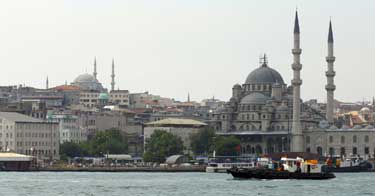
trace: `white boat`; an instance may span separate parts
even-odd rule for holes
[[[226,173],[228,169],[235,167],[236,168],[253,168],[256,166],[256,162],[254,158],[252,157],[243,157],[225,156],[220,156],[216,157],[210,157],[206,168],[206,172],[211,173]]]

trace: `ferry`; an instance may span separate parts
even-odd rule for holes
[[[327,165],[322,169],[328,172],[367,172],[372,171],[374,170],[373,165],[369,162],[365,160],[360,157],[356,156],[349,157],[331,156],[331,157],[327,159],[326,163]]]
[[[272,167],[259,167],[247,169],[241,168],[231,168],[226,171],[231,174],[234,178],[251,179],[305,179],[318,180],[335,178],[334,174],[330,172],[326,172],[322,171],[323,164],[319,164],[317,160],[305,160],[299,157],[291,158],[284,157],[278,162],[273,162]]]
[[[262,165],[268,164],[268,162],[269,162],[267,158],[257,158],[245,156],[217,156],[215,157],[209,157],[208,164],[206,168],[206,172],[211,173],[226,173],[228,169],[233,168],[240,168],[247,169],[256,167]]]

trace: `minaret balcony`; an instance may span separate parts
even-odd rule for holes
[[[326,76],[329,77],[334,77],[336,73],[334,72],[336,71],[326,71]]]
[[[293,63],[292,65],[292,69],[295,71],[300,71],[302,68],[302,64],[298,63]]]
[[[300,55],[302,51],[303,50],[299,48],[296,48],[292,49],[292,54],[296,55]]]
[[[327,84],[325,87],[326,90],[329,91],[334,91],[336,88],[337,87],[333,84]]]
[[[335,61],[335,56],[327,56],[326,58],[326,62],[331,63]]]
[[[291,80],[292,85],[295,86],[300,86],[302,84],[302,80],[300,79],[295,79]]]

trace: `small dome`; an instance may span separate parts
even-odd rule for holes
[[[263,83],[280,84],[284,84],[283,78],[281,76],[277,71],[271,68],[264,64],[260,67],[251,72],[248,76],[246,80],[245,84],[256,84]]]
[[[99,97],[98,98],[98,99],[103,100],[108,100],[109,99],[109,95],[106,93],[100,93]]]
[[[264,95],[261,93],[255,93],[257,92],[249,94],[242,98],[240,103],[243,104],[266,104],[266,102],[268,98]]]
[[[241,85],[239,84],[235,84],[233,87],[233,89],[240,89],[241,87]]]
[[[368,107],[364,107],[359,111],[362,112],[370,112],[371,111]]]

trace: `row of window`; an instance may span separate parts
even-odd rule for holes
[[[57,130],[58,128],[58,126],[51,126],[54,124],[50,124],[42,123],[43,124],[35,123],[28,123],[24,124],[17,124],[16,129],[25,130],[46,130],[50,131],[53,130]]]
[[[33,149],[35,150],[25,150],[25,154],[28,155],[52,155],[51,152],[51,150]],[[57,153],[57,151],[55,150],[53,150],[53,155],[56,155]],[[23,153],[21,149],[19,153]]]
[[[341,144],[345,144],[346,141],[344,140],[346,140],[345,136],[341,136],[340,138],[340,142]],[[355,134],[352,138],[352,143],[357,143],[358,138],[357,137]],[[369,137],[370,136],[366,135],[364,137],[364,142],[367,143],[369,142]],[[334,143],[334,138],[333,136],[329,136],[329,143]],[[310,142],[310,136],[306,136],[306,140],[305,138],[307,144],[311,143]]]
[[[252,84],[250,85],[244,85],[245,91],[270,91],[272,90],[272,86],[269,84]]]
[[[331,147],[330,147],[328,151],[329,155],[338,155],[336,152],[335,148]],[[347,154],[346,149],[345,147],[342,147],[341,146],[339,155],[346,155]],[[357,155],[358,153],[358,149],[357,147],[353,147],[351,153],[353,155]],[[317,149],[316,150],[319,155],[323,155],[323,151],[322,147],[317,147]],[[364,147],[364,154],[369,155],[370,153],[370,148],[368,147]],[[311,152],[311,148],[308,147],[306,150],[306,152]],[[374,155],[375,153],[375,147],[374,149]]]
[[[29,141],[21,142],[23,141],[19,141],[17,142],[16,143],[17,147],[22,147],[23,145],[26,146],[50,146],[51,144],[51,142],[40,141],[36,142],[38,141]],[[53,146],[56,146],[56,142],[53,142]]]
[[[260,105],[251,105],[245,104],[247,105],[240,105],[238,108],[238,110],[243,111],[257,111],[262,110],[262,106]]]

